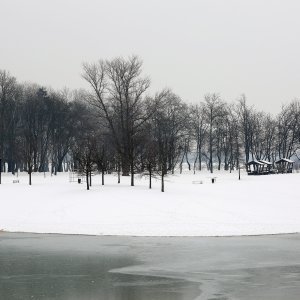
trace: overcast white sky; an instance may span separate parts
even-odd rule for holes
[[[295,0],[122,0],[0,0],[0,69],[7,69],[20,81],[30,81],[58,89],[65,87],[74,88],[87,87],[80,75],[83,61],[92,62],[96,60],[136,54],[144,60],[144,73],[150,76],[152,82],[151,93],[169,86],[187,102],[196,102],[202,100],[205,93],[218,92],[225,101],[234,101],[240,94],[245,93],[250,104],[254,104],[257,108],[274,113],[279,111],[282,103],[286,103],[300,95],[300,1]]]

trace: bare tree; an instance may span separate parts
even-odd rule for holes
[[[240,158],[242,145],[241,136],[240,126],[239,121],[237,105],[232,104],[228,107],[227,124],[229,131],[229,138],[230,156],[229,160],[230,170],[231,172],[233,170],[234,166],[238,169],[240,168]],[[225,169],[226,171],[226,166]]]
[[[222,117],[224,112],[223,107],[224,109],[224,104],[221,100],[219,95],[214,93],[213,94],[209,94],[205,95],[204,99],[205,101],[205,109],[204,109],[206,117],[206,121],[208,125],[208,152],[209,162],[208,164],[210,172],[213,173],[213,159],[215,136],[216,123],[218,119]]]
[[[29,177],[29,185],[33,184],[32,183],[32,173],[35,169],[38,150],[38,132],[39,134],[38,125],[38,111],[37,98],[36,96],[37,90],[35,86],[25,86],[23,92],[22,115],[22,139],[21,148],[23,158],[25,162],[25,167],[28,173]]]
[[[249,108],[246,101],[246,96],[242,95],[239,101],[238,111],[239,121],[243,138],[244,149],[245,155],[245,160],[247,164],[249,161],[251,151],[251,147],[253,135],[253,122],[252,118],[253,114],[253,110],[250,106]]]
[[[200,103],[200,105],[191,106],[191,131],[196,144],[196,151],[194,163],[194,174],[195,172],[197,162],[198,160],[198,168],[201,172],[202,164],[202,154],[205,141],[207,134],[207,124],[205,118],[205,114],[204,107],[203,103]]]
[[[16,125],[17,116],[16,113],[17,113],[15,100],[17,91],[17,86],[15,77],[11,76],[10,73],[4,70],[0,70],[0,158],[2,158],[2,166],[5,170],[5,162],[9,162],[9,166],[12,161],[12,156],[14,153],[14,145]]]
[[[105,61],[101,60],[96,64],[84,64],[83,69],[84,69],[83,78],[90,84],[92,91],[88,98],[89,103],[96,109],[100,118],[105,119],[107,125],[113,138],[114,145],[121,158],[123,175],[129,175],[129,169],[131,173],[131,185],[134,185],[134,167],[136,144],[136,138],[140,129],[149,117],[148,111],[145,109],[144,94],[150,85],[150,79],[141,77],[142,67],[142,62],[138,57],[134,56],[126,60],[122,58],[117,58],[110,61]]]
[[[175,166],[178,162],[178,159],[182,151],[182,143],[184,135],[186,132],[184,122],[186,120],[186,116],[185,112],[187,107],[184,103],[182,103],[180,98],[169,90],[165,90],[157,95],[157,102],[155,113],[153,116],[154,132],[154,139],[156,146],[158,161],[157,173],[161,176],[161,191],[165,192],[164,179],[168,172],[174,173]]]
[[[277,152],[279,158],[289,158],[296,153],[300,146],[299,134],[300,112],[300,102],[296,100],[286,106],[283,106],[281,111],[277,119]]]
[[[75,104],[77,108],[76,111],[81,113],[77,115],[77,121],[75,125],[76,134],[74,137],[73,142],[71,147],[72,151],[72,155],[75,163],[77,167],[77,171],[84,174],[86,179],[86,186],[88,191],[91,185],[92,185],[91,176],[96,167],[97,139],[97,135],[95,125],[96,123],[92,116],[93,116],[89,107],[84,103],[76,100]]]

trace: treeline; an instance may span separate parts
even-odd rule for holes
[[[182,171],[183,162],[188,165],[189,171],[201,170],[204,164],[212,173],[214,168],[229,170],[237,169],[251,159],[274,161],[279,158],[296,156],[300,141],[300,103],[297,99],[286,105],[276,117],[256,110],[247,104],[245,96],[230,104],[222,100],[220,96],[214,93],[205,95],[203,100],[194,105],[183,102],[181,98],[170,90],[163,90],[150,97],[147,93],[151,81],[142,75],[142,61],[134,56],[127,59],[121,58],[100,61],[94,64],[84,64],[82,76],[90,86],[90,90],[66,91],[56,91],[33,84],[21,84],[6,71],[0,71],[0,157],[2,161],[2,171],[13,172],[18,170],[28,172],[31,183],[31,173],[50,171],[55,174],[64,170],[63,166],[67,166],[67,170],[75,169],[86,174],[87,189],[90,183],[90,174],[96,170],[102,173],[102,183],[107,172],[117,172],[119,183],[121,175],[131,175],[131,185],[134,185],[134,173],[149,174],[149,187],[153,175],[160,175],[163,192],[164,190],[164,176],[169,173],[173,173],[176,166]]]

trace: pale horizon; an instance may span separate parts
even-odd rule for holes
[[[300,78],[298,54],[300,50],[298,39],[300,31],[300,21],[297,15],[300,7],[299,1],[247,1],[229,0],[225,2],[216,0],[196,1],[140,1],[136,0],[124,1],[80,1],[70,1],[4,0],[1,4],[2,16],[0,20],[1,29],[0,69],[8,70],[19,82],[28,81],[56,89],[68,88],[72,89],[89,88],[81,77],[83,62],[95,62],[100,59],[109,59],[120,56],[138,55],[144,62],[143,73],[151,78],[150,94],[165,88],[170,88],[188,103],[198,103],[206,93],[219,93],[225,101],[232,102],[242,94],[246,95],[248,103],[257,109],[275,114],[280,111],[281,105],[300,97]]]

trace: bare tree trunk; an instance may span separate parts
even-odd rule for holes
[[[212,152],[212,148],[210,145],[210,149],[209,153],[210,151],[209,163],[210,173],[213,173],[213,167]]]
[[[220,172],[221,166],[221,157],[220,156],[216,157],[218,158],[218,169]]]
[[[120,184],[120,163],[118,160],[118,167],[117,165],[118,171],[118,184]]]
[[[189,172],[191,170],[191,166],[189,161],[188,158],[188,154],[186,151],[186,163],[187,161]]]
[[[132,159],[131,161],[131,169],[130,167],[131,171],[131,186],[134,186],[134,164]]]
[[[150,164],[149,166],[149,189],[153,188],[152,187],[152,169]]]
[[[193,170],[194,175],[195,174],[196,166],[198,158],[198,153],[196,153],[196,157],[194,161]]]
[[[102,167],[102,185],[104,185],[104,169]]]
[[[212,139],[212,126],[211,124],[210,126],[210,131],[209,146],[209,160],[210,172],[213,173],[213,153],[212,146],[213,148],[212,144],[213,142]],[[211,119],[211,123],[212,125],[212,120]]]
[[[180,164],[180,174],[182,174],[182,167],[184,156],[183,154]],[[173,174],[173,173],[172,172],[172,174]]]
[[[200,146],[199,148],[199,171],[203,170],[202,169],[202,156],[201,152],[202,150]]]
[[[87,190],[89,190],[89,173],[90,172],[86,171],[86,180]]]

